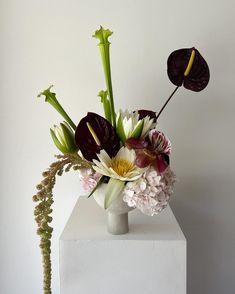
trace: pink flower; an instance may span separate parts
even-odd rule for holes
[[[135,207],[141,210],[145,214],[152,216],[159,213],[163,209],[167,206],[168,202],[173,191],[173,186],[175,182],[175,175],[168,166],[164,173],[160,174],[151,166],[139,179],[133,182],[128,182],[125,187],[123,193],[123,200],[131,207]]]
[[[98,182],[102,176],[102,175],[94,171],[93,169],[89,168],[79,169],[80,174],[80,178],[83,183],[83,187],[85,191],[90,192],[95,188]]]
[[[169,139],[165,136],[163,132],[158,131],[155,129],[151,130],[150,129],[149,136],[150,144],[153,151],[158,154],[165,154],[170,155],[171,151],[171,144]]]
[[[163,132],[161,132],[156,129],[149,130],[148,140],[149,139],[148,143],[146,140],[142,139],[129,138],[126,142],[127,147],[131,149],[135,149],[137,155],[136,158],[136,165],[141,168],[144,168],[150,165],[154,166],[155,170],[160,174],[164,172],[169,165],[169,156],[171,152],[171,144],[169,139],[165,136]]]

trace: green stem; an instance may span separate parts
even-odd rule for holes
[[[110,101],[107,96],[108,96],[108,91],[105,91],[101,90],[98,94],[98,95],[101,99],[101,101],[103,104],[104,111],[106,120],[107,120],[112,124],[111,108]]]
[[[54,100],[50,100],[48,101],[62,116],[68,123],[73,129],[74,130],[76,130],[76,126],[69,116],[58,101],[56,98],[54,102]]]
[[[106,84],[107,89],[109,98],[110,106],[110,110],[112,122],[113,127],[116,128],[116,117],[114,104],[113,93],[111,77],[110,56],[109,49],[110,43],[108,39],[112,34],[112,33],[109,29],[105,29],[101,26],[100,25],[100,29],[96,31],[95,32],[93,36],[94,37],[100,40],[99,46],[102,60]]]
[[[110,59],[109,46],[111,44],[99,44],[100,50],[103,66],[106,84],[107,89],[110,100],[111,112],[112,124],[115,129],[116,126],[116,119],[114,103],[113,94],[112,84],[111,75]]]
[[[57,99],[55,93],[51,92],[51,88],[54,87],[51,85],[50,87],[39,94],[38,97],[41,97],[43,94],[45,97],[45,101],[52,105],[62,116],[74,130],[76,130],[76,126],[69,116],[63,108]]]

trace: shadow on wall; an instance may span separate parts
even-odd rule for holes
[[[235,238],[234,229],[235,219],[233,210],[234,206],[234,199],[233,195],[234,185],[234,179],[213,175],[208,175],[207,177],[189,178],[185,178],[183,182],[177,183],[175,196],[171,204],[171,206],[187,240],[187,294],[222,294],[229,294],[233,293],[235,286],[235,282],[233,276],[235,268],[234,247],[235,249]],[[227,187],[226,192],[224,188]]]

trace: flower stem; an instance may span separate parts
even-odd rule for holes
[[[116,124],[116,118],[114,106],[113,93],[111,77],[111,73],[110,60],[109,45],[111,44],[101,44],[99,45],[101,54],[104,72],[107,90],[108,91],[108,95],[110,99],[111,112],[112,122],[113,127],[115,128]]]
[[[108,91],[105,91],[101,90],[98,94],[98,95],[101,99],[101,101],[103,104],[104,111],[105,115],[105,118],[112,124],[111,107],[110,103],[110,99],[108,97]]]
[[[178,90],[179,86],[177,86],[171,94],[161,109],[158,113],[156,117],[156,121],[158,119],[164,109],[167,105],[170,100],[176,92]]]
[[[74,130],[76,130],[76,125],[74,123],[63,108],[57,99],[55,93],[51,92],[51,88],[54,86],[50,86],[50,87],[39,94],[38,97],[41,97],[43,94],[45,97],[45,101],[52,105],[62,116],[68,123],[73,129]]]
[[[113,93],[111,77],[110,56],[109,50],[110,44],[109,40],[108,39],[112,34],[112,33],[109,29],[105,29],[101,26],[99,30],[97,30],[93,36],[94,37],[98,39],[99,39],[100,43],[97,45],[99,45],[102,61],[105,78],[108,94],[110,101],[110,108],[112,124],[115,129],[116,127],[116,117],[114,104]]]

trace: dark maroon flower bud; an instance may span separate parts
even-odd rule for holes
[[[151,117],[150,118],[150,119],[154,119],[154,122],[156,122],[156,112],[155,112],[148,110],[139,110],[137,111],[139,115],[139,119],[142,119],[146,117],[147,116]]]
[[[125,142],[125,145],[130,149],[142,149],[147,147],[148,146],[148,142],[143,139],[128,138]]]
[[[173,52],[170,55],[167,62],[167,70],[168,76],[170,80],[174,85],[179,86],[183,86],[187,89],[198,92],[204,89],[207,85],[209,81],[210,77],[209,67],[204,59],[201,55],[198,50],[193,47],[193,48],[180,49]]]
[[[75,140],[77,145],[81,151],[84,158],[90,161],[97,158],[97,154],[103,149],[108,153],[110,157],[114,157],[117,153],[120,148],[120,142],[115,130],[109,122],[105,119],[97,114],[89,112],[79,123],[76,129],[75,136]]]

